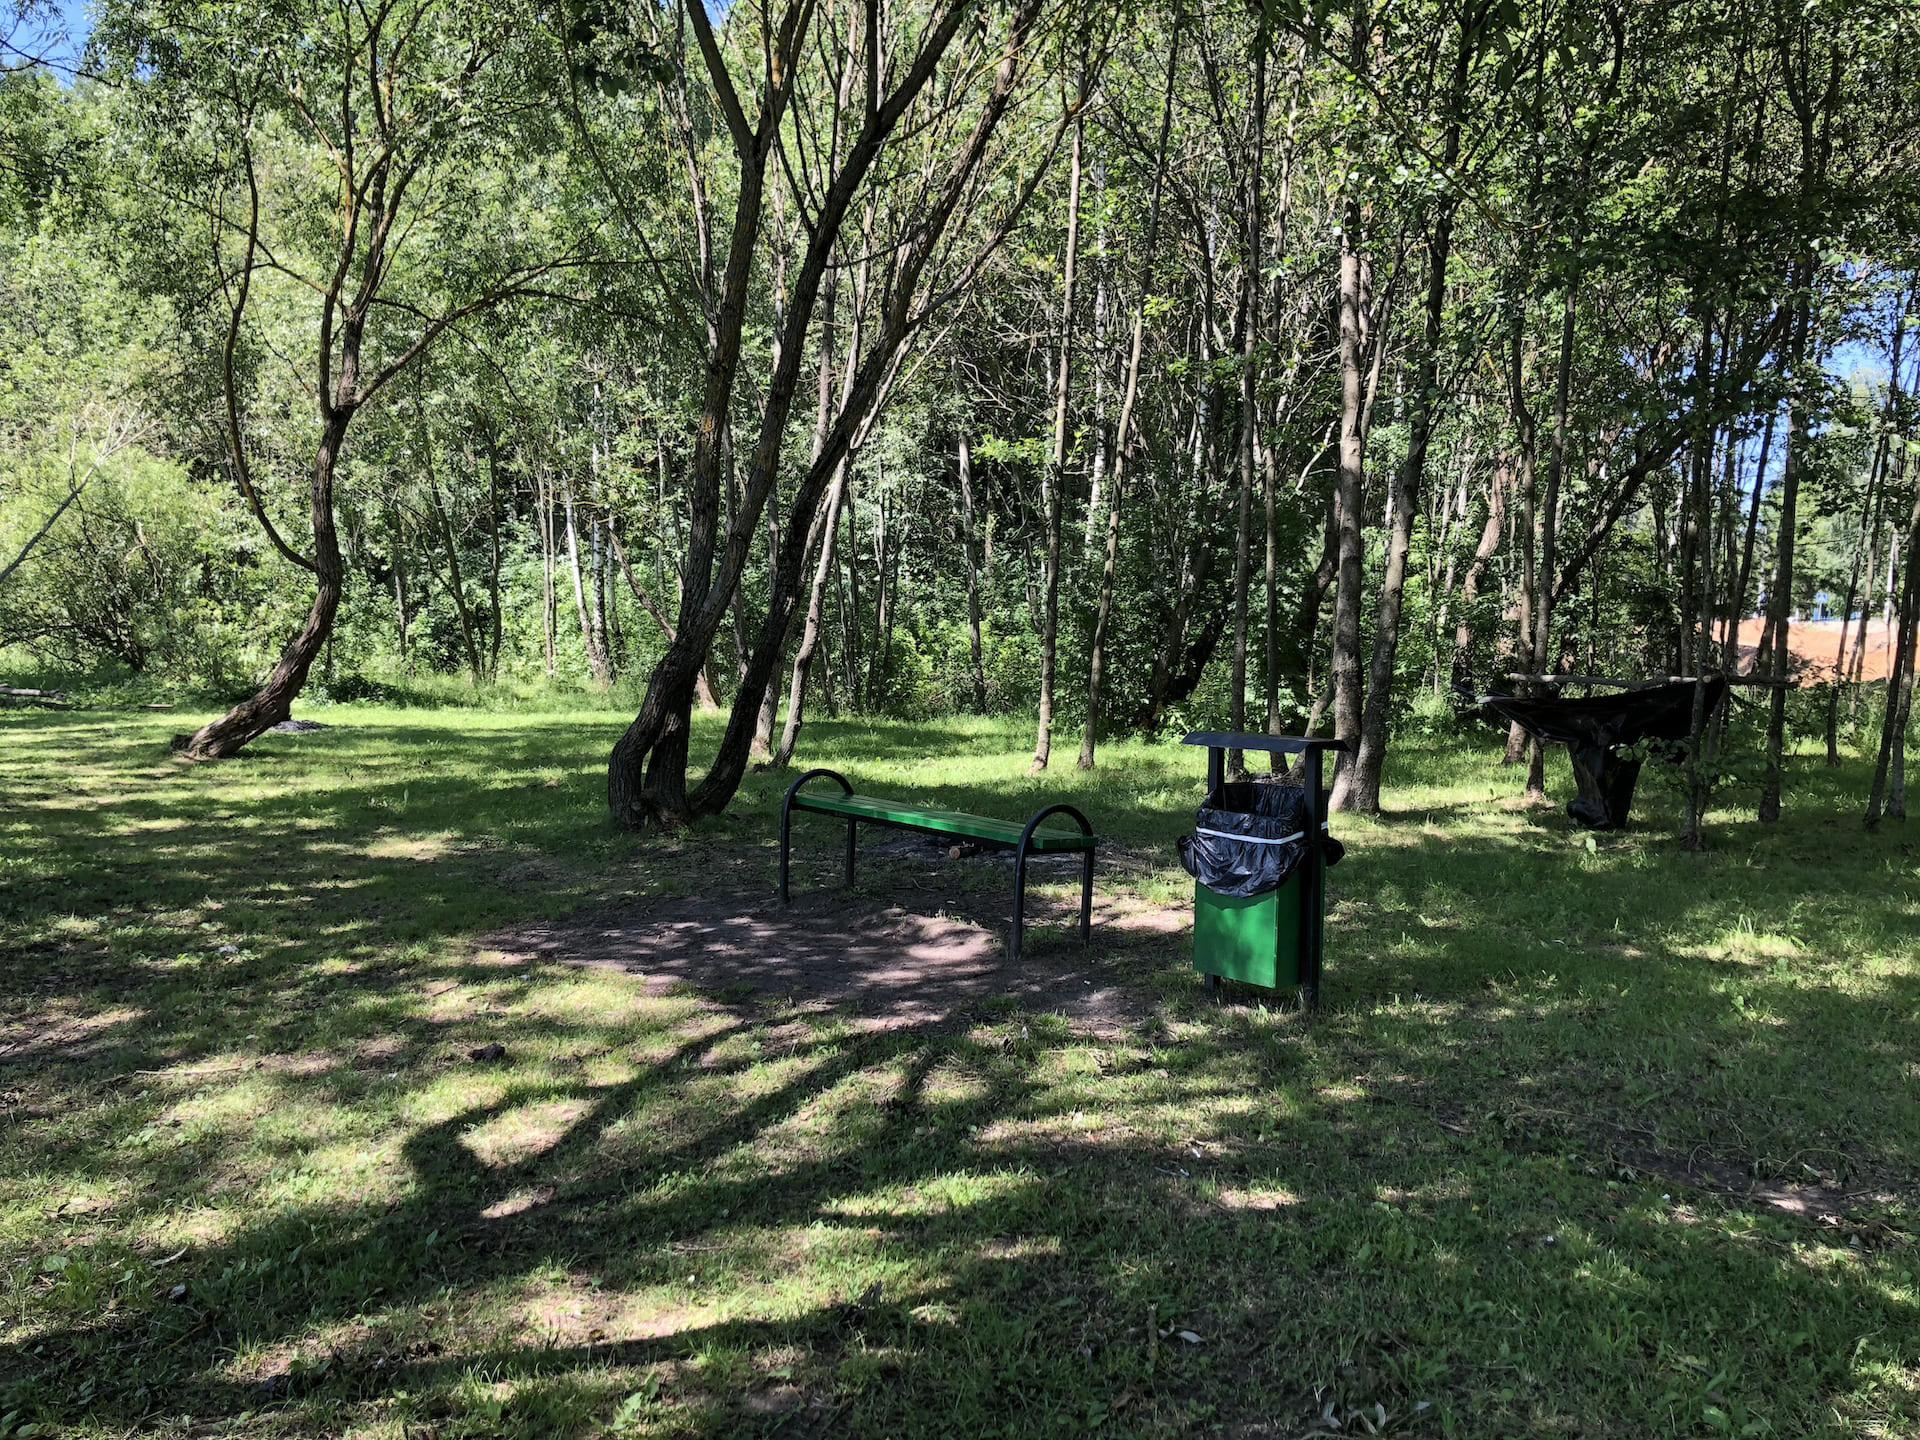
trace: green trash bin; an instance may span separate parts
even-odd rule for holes
[[[1341,856],[1342,846],[1326,837],[1322,754],[1347,748],[1342,741],[1256,734],[1202,732],[1187,736],[1185,743],[1206,746],[1209,754],[1207,799],[1192,839],[1182,841],[1183,860],[1195,878],[1194,963],[1212,992],[1223,979],[1270,989],[1298,986],[1303,1007],[1316,1006],[1322,969],[1325,908],[1324,870]],[[1225,755],[1236,750],[1301,756],[1299,783],[1282,786],[1225,780]],[[1277,885],[1271,875],[1287,870]],[[1229,893],[1254,888],[1254,894]]]
[[[1305,886],[1302,866],[1276,890],[1252,897],[1227,896],[1195,881],[1193,948],[1196,969],[1205,975],[1271,989],[1301,985],[1305,974],[1301,916]],[[1324,890],[1322,886],[1319,920],[1324,921]]]

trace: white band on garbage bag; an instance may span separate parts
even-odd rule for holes
[[[1195,834],[1232,840],[1237,842],[1261,845],[1276,845],[1289,844],[1304,838],[1304,830],[1278,839],[1255,837],[1196,826]],[[1320,828],[1324,831],[1328,829],[1329,822],[1323,821]]]
[[[1226,839],[1241,843],[1249,843],[1259,845],[1278,845],[1289,844],[1304,838],[1304,831],[1276,839],[1248,836],[1206,828],[1196,827],[1196,834]]]

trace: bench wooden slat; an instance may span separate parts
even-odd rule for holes
[[[917,806],[881,797],[816,793],[795,794],[792,809],[889,824],[1009,846],[1016,846],[1025,825],[961,812]],[[1041,828],[1033,835],[1029,848],[1036,852],[1080,851],[1095,848],[1096,837],[1060,829]]]

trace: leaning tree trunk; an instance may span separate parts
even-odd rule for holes
[[[265,731],[290,718],[291,708],[330,635],[342,596],[345,576],[332,503],[334,474],[352,411],[329,407],[314,460],[311,488],[311,521],[314,534],[313,567],[316,592],[306,620],[258,692],[188,738],[180,749],[187,760],[198,761],[229,758]]]
[[[840,513],[845,493],[847,462],[844,458],[836,470],[820,529],[818,556],[801,637],[792,662],[786,720],[770,765],[782,769],[790,763],[802,728],[809,674],[822,635],[826,586],[835,568]]]

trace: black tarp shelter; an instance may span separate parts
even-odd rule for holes
[[[1690,733],[1696,681],[1689,679],[1641,685],[1613,695],[1527,698],[1497,695],[1479,696],[1479,704],[1488,717],[1517,724],[1541,743],[1561,743],[1568,747],[1579,793],[1566,809],[1576,823],[1592,829],[1617,829],[1626,825],[1642,762],[1641,755],[1621,752],[1655,741],[1662,759],[1683,760]],[[1714,675],[1705,681],[1708,717],[1726,702],[1728,678]]]

